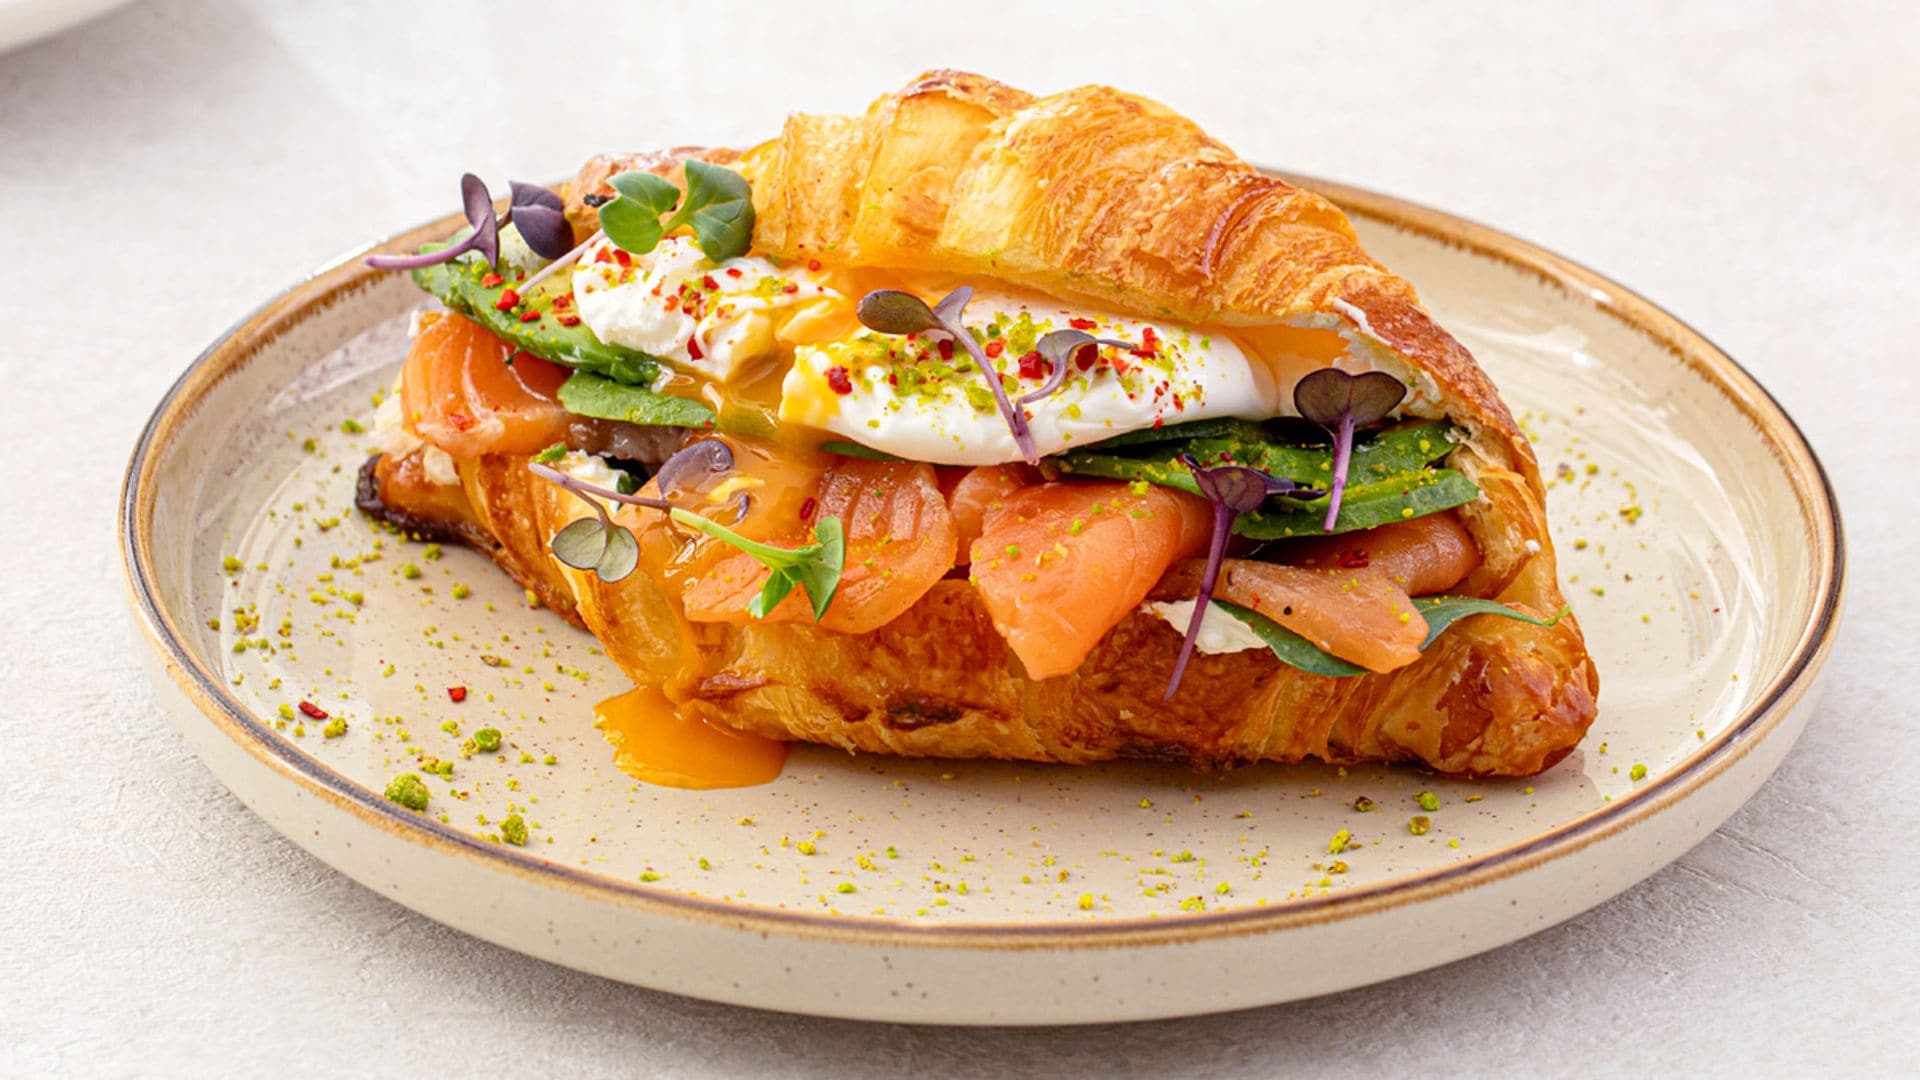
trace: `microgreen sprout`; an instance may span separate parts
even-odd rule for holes
[[[515,225],[521,237],[534,253],[546,259],[556,259],[566,254],[572,246],[572,229],[565,217],[563,201],[545,186],[510,180],[510,206],[508,219]]]
[[[483,181],[469,172],[461,177],[462,206],[471,231],[463,239],[431,251],[413,255],[371,255],[364,261],[375,268],[412,270],[450,261],[470,251],[479,251],[491,267],[499,263],[501,226],[514,223],[531,251],[549,260],[566,253],[571,241],[571,229],[564,216],[564,205],[558,196],[543,186],[511,180],[508,214],[504,221],[496,215],[493,197]]]
[[[1131,342],[1114,339],[1099,338],[1076,329],[1050,331],[1036,342],[1035,349],[1047,360],[1051,367],[1046,382],[1039,388],[1020,397],[1016,404],[1025,405],[1039,401],[1051,396],[1061,389],[1069,372],[1069,364],[1083,349],[1106,345],[1131,351],[1137,347]]]
[[[1270,475],[1246,466],[1227,465],[1205,468],[1191,456],[1183,454],[1178,458],[1191,473],[1196,486],[1211,505],[1213,513],[1212,533],[1206,564],[1195,599],[1194,609],[1164,697],[1171,700],[1181,681],[1212,599],[1234,523],[1238,515],[1258,510],[1270,495],[1284,494],[1305,498],[1318,497],[1320,492],[1301,489],[1291,480]]]
[[[746,610],[755,618],[764,618],[797,587],[806,594],[816,620],[824,616],[838,588],[845,561],[844,525],[838,517],[824,516],[814,525],[815,543],[790,550],[746,538],[714,520],[673,505],[663,498],[623,493],[583,481],[537,460],[527,466],[537,475],[569,491],[594,509],[595,517],[575,520],[555,535],[550,545],[554,556],[567,565],[596,573],[605,582],[619,581],[631,573],[638,562],[638,542],[629,529],[613,520],[606,510],[605,501],[664,511],[676,523],[699,531],[744,552],[771,570],[770,577]],[[732,468],[732,452],[715,440],[701,440],[674,454],[655,475],[661,491]],[[735,500],[744,517],[747,496]]]
[[[1328,510],[1323,528],[1328,532],[1335,530],[1348,473],[1356,427],[1383,420],[1406,396],[1406,387],[1396,378],[1383,372],[1367,372],[1356,376],[1335,368],[1326,368],[1311,373],[1296,382],[1293,393],[1295,407],[1302,417],[1327,429],[1334,439],[1334,455]]]
[[[695,242],[708,259],[716,263],[745,254],[750,247],[754,218],[750,184],[737,172],[691,158],[683,163],[686,186],[685,198],[673,183],[650,172],[631,171],[616,175],[607,182],[619,195],[598,208],[601,230],[613,244],[633,254],[650,253],[664,236],[685,225],[693,231]],[[662,222],[661,216],[671,211],[673,215]]]
[[[449,261],[471,250],[479,250],[490,265],[497,263],[499,230],[492,197],[484,183],[471,172],[461,178],[461,192],[464,211],[471,230],[464,239],[433,251],[414,255],[372,255],[365,259],[367,265],[382,269],[412,269]]]
[[[973,292],[971,286],[960,286],[931,307],[911,293],[898,290],[877,290],[864,296],[857,307],[858,318],[868,328],[884,334],[905,335],[924,333],[951,338],[966,349],[984,378],[1021,454],[1028,464],[1038,464],[1039,456],[1023,410],[1009,399],[998,371],[961,320]],[[1064,378],[1064,363],[1055,363],[1055,370]]]

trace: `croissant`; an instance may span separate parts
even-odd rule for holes
[[[1480,553],[1477,566],[1452,590],[1544,617],[1563,609],[1536,458],[1494,387],[1469,354],[1421,308],[1412,287],[1367,257],[1343,213],[1321,197],[1260,173],[1166,107],[1102,86],[1037,97],[977,75],[936,70],[854,116],[792,116],[778,137],[744,152],[699,151],[702,160],[729,163],[752,184],[754,252],[786,260],[829,259],[837,265],[995,280],[1112,310],[1229,328],[1284,351],[1291,335],[1337,333],[1351,354],[1409,376],[1412,413],[1448,417],[1466,433],[1449,463],[1479,487],[1480,497],[1454,511]],[[1141,757],[1219,767],[1241,762],[1412,762],[1449,774],[1526,776],[1550,767],[1574,748],[1596,715],[1597,676],[1574,618],[1547,625],[1481,617],[1457,622],[1408,665],[1387,672],[1335,679],[1286,666],[1265,650],[1195,655],[1177,695],[1161,700],[1183,636],[1164,619],[1139,611],[1124,616],[1072,672],[1031,679],[968,580],[950,575],[877,630],[843,634],[809,621],[691,622],[662,583],[644,572],[611,583],[552,558],[546,542],[581,512],[568,493],[528,472],[525,453],[456,458],[461,506],[424,506],[398,478],[410,463],[392,453],[368,462],[361,505],[418,529],[445,531],[480,547],[550,606],[593,633],[626,673],[719,724],[767,736],[885,754],[1074,763]],[[663,156],[614,155],[589,162],[566,191],[568,215],[583,238],[610,175],[636,166],[671,175],[690,150]],[[1151,598],[1181,596],[1171,573]],[[615,519],[639,529],[641,512],[628,508]]]

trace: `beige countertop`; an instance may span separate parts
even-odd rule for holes
[[[1548,1074],[1889,1072],[1913,1067],[1920,1044],[1916,741],[1920,733],[1913,436],[1901,429],[1920,390],[1920,6],[1898,3],[1294,5],[1055,4],[867,5],[480,6],[148,0],[0,59],[0,437],[9,574],[0,579],[0,746],[6,856],[0,880],[0,1075],[129,1074],[820,1073]],[[256,820],[189,755],[150,701],[127,630],[112,516],[120,473],[137,430],[167,385],[207,342],[257,302],[341,250],[451,208],[457,175],[556,177],[595,149],[756,140],[791,110],[849,110],[929,66],[973,67],[1040,91],[1100,80],[1158,97],[1199,120],[1249,159],[1385,190],[1493,224],[1591,265],[1667,305],[1743,361],[1802,424],[1839,486],[1851,551],[1850,605],[1819,713],[1780,773],[1717,834],[1647,882],[1574,921],[1471,961],[1330,998],[1221,1017],[1097,1029],[973,1032],[789,1018],[676,998],[558,969],[441,928],[335,874]]]

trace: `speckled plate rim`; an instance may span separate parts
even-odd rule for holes
[[[211,389],[292,325],[380,273],[359,262],[370,249],[437,238],[457,224],[457,215],[431,222],[341,256],[244,316],[197,357],[164,396],[137,440],[124,478],[118,514],[123,566],[137,625],[174,683],[204,716],[248,753],[326,804],[405,839],[559,888],[662,915],[808,939],[926,948],[1019,949],[1137,947],[1286,931],[1415,904],[1507,878],[1578,851],[1660,814],[1731,768],[1767,737],[1810,689],[1834,642],[1844,594],[1845,544],[1837,499],[1821,463],[1796,424],[1755,378],[1705,336],[1641,295],[1586,267],[1499,230],[1425,206],[1357,187],[1276,171],[1274,175],[1323,194],[1348,212],[1524,271],[1648,337],[1730,401],[1754,426],[1790,478],[1810,535],[1817,592],[1790,656],[1744,712],[1679,764],[1629,795],[1523,840],[1463,861],[1285,905],[1189,915],[1176,920],[1133,918],[1087,923],[966,922],[919,925],[881,917],[814,914],[730,903],[655,889],[539,860],[406,811],[291,745],[229,693],[222,678],[187,646],[179,621],[160,599],[152,553],[156,473],[174,436]]]

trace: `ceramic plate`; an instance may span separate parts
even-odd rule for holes
[[[242,800],[305,849],[382,894],[477,936],[560,964],[679,993],[782,1010],[886,1020],[1031,1024],[1161,1017],[1259,1005],[1352,987],[1440,964],[1520,938],[1600,903],[1662,867],[1716,828],[1776,767],[1805,723],[1839,611],[1843,563],[1838,517],[1820,465],[1786,415],[1731,359],[1670,316],[1602,277],[1495,231],[1375,194],[1306,180],[1352,213],[1367,250],[1417,284],[1433,311],[1487,367],[1533,438],[1545,472],[1563,579],[1601,671],[1600,717],[1579,752],[1530,782],[1452,782],[1403,768],[1248,767],[1217,775],[1143,764],[1088,768],[889,760],[800,746],[777,782],[747,790],[693,791],[647,786],[625,777],[592,721],[592,704],[628,687],[591,638],[529,602],[483,557],[390,536],[352,511],[355,471],[370,451],[372,400],[402,359],[409,313],[424,300],[403,275],[374,273],[351,256],[272,300],[200,356],[163,401],[132,456],[121,519],[133,608],[161,701],[193,749]],[[426,754],[454,763],[422,814],[387,801],[382,791]],[[501,752],[463,756],[462,742],[483,725],[505,734]],[[499,821],[514,812],[530,827],[524,847],[501,843]],[[398,248],[447,233],[448,220],[395,239]]]

